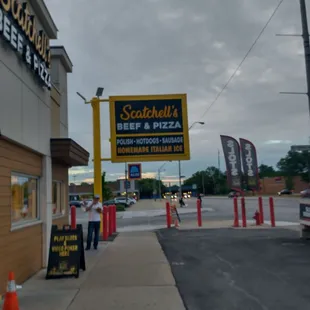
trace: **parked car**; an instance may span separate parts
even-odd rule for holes
[[[178,197],[177,195],[171,195],[171,200],[173,201],[177,201]]]
[[[284,189],[279,192],[278,193],[279,196],[286,195],[291,195],[292,193],[292,191],[287,189]]]
[[[116,200],[114,201],[118,203],[120,202],[129,204],[127,205],[132,205],[136,203],[136,200],[132,198],[130,198],[128,197],[126,202],[126,197],[118,197],[113,200]]]
[[[103,202],[103,204],[104,206],[117,205],[115,204],[120,205],[121,205],[125,207],[126,208],[130,207],[129,206],[129,204],[128,204],[124,201],[118,201],[114,199],[106,201]]]
[[[135,198],[131,197],[130,200],[135,204],[137,201]]]
[[[310,188],[309,188],[307,189],[306,189],[300,192],[301,199],[302,198],[310,198]]]
[[[77,208],[80,208],[82,204],[82,201],[76,200],[71,201],[69,203],[69,207],[74,206]]]
[[[240,196],[240,192],[235,191],[231,191],[228,195],[228,199],[229,198],[239,197]]]

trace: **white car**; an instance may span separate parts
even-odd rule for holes
[[[130,198],[128,197],[126,202],[126,197],[118,197],[114,199],[116,203],[119,202],[123,203],[127,203],[128,205],[132,205],[136,203],[136,200],[132,198]]]
[[[133,204],[135,204],[137,202],[136,199],[132,198],[128,198],[129,202]]]

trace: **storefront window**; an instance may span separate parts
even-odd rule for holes
[[[12,196],[11,207],[12,225],[20,225],[24,223],[24,222],[36,220],[39,218],[38,207],[38,178],[33,176],[23,175],[13,173],[11,176],[11,190]]]
[[[52,184],[52,207],[53,215],[62,215],[64,214],[64,210],[62,200],[62,183],[57,181],[53,181]]]

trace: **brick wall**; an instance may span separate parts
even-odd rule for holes
[[[272,177],[268,178],[264,178],[259,181],[261,181],[262,191],[263,194],[276,194],[280,191],[286,188],[285,182],[285,178],[283,177]],[[294,176],[296,177],[293,177],[294,191],[296,193],[298,193],[308,187],[308,183],[301,180],[302,179],[298,176]]]

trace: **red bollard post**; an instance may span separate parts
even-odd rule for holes
[[[168,201],[166,203],[166,218],[167,228],[171,228],[171,216],[170,205]]]
[[[106,241],[108,240],[108,208],[109,207],[105,206],[103,208],[103,240]]]
[[[110,222],[109,224],[110,235],[113,234],[114,230],[114,205],[111,205],[109,208],[109,212],[110,220],[111,224]]]
[[[198,227],[201,227],[202,225],[202,219],[201,206],[201,202],[198,198],[197,201],[197,217]]]
[[[116,217],[117,219],[116,212],[116,205],[113,205],[113,229],[112,233],[116,233]]]
[[[260,218],[260,223],[263,224],[264,222],[264,214],[263,205],[263,201],[262,197],[258,197],[259,210]]]
[[[117,232],[117,208],[115,205],[115,232]]]
[[[246,212],[245,203],[245,199],[243,196],[241,199],[241,205],[242,221],[242,227],[247,227]]]
[[[110,237],[113,233],[113,221],[114,223],[113,214],[113,206],[110,206],[109,209],[109,235]]]
[[[111,236],[111,226],[110,228],[111,220],[111,213],[110,206],[108,206],[107,209],[107,226],[108,236]]]
[[[237,197],[234,197],[234,223],[233,227],[239,227],[239,221],[238,206],[238,201]]]
[[[270,211],[270,215],[271,227],[275,227],[276,226],[275,221],[274,205],[273,197],[269,197],[269,203]]]
[[[71,227],[72,229],[76,229],[76,208],[75,206],[71,206]]]

